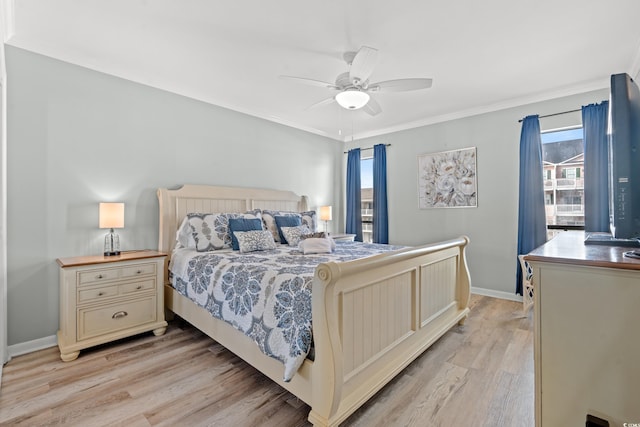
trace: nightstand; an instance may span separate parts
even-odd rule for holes
[[[337,233],[335,234],[330,234],[330,238],[331,236],[334,240],[349,241],[354,241],[354,239],[356,235],[355,234]]]
[[[82,349],[144,332],[151,331],[156,335],[162,335],[166,331],[167,323],[164,319],[164,300],[163,295],[164,269],[166,254],[154,251],[127,251],[117,256],[92,256],[61,258],[56,260],[60,268],[60,324],[57,336],[61,360],[66,361],[75,360]]]

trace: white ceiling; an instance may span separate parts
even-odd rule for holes
[[[7,0],[15,10],[15,33],[8,44],[78,65],[339,140],[371,136],[450,119],[581,92],[608,87],[610,74],[625,72],[636,78],[640,69],[640,0],[539,0],[532,2],[513,0],[395,0],[327,0],[323,1],[287,0]],[[330,90],[280,79],[278,75],[293,75],[331,82],[348,68],[342,57],[343,52],[357,50],[362,44],[379,49],[379,60],[371,81],[413,77],[433,77],[433,88],[412,92],[375,94],[384,112],[374,117],[360,111],[346,111],[335,103],[311,109],[307,107],[333,94]]]

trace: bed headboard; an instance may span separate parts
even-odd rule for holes
[[[201,185],[183,185],[182,187],[174,190],[162,188],[157,189],[157,194],[159,202],[159,237],[158,250],[164,253],[171,254],[175,244],[177,230],[186,214],[194,212],[204,213],[225,212],[243,212],[254,209],[264,209],[296,211],[300,212],[308,210],[308,198],[304,196],[299,196],[290,191],[237,187],[228,187]]]

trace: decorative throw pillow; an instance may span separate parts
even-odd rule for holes
[[[181,224],[176,233],[176,249],[183,248],[196,248],[195,242],[193,238],[188,216],[185,216]]]
[[[239,251],[242,253],[276,249],[276,244],[271,233],[267,230],[254,230],[250,231],[238,231],[234,233],[239,242]]]
[[[239,244],[235,232],[239,231],[262,230],[262,220],[259,218],[229,218],[229,230],[232,240],[232,246],[233,250],[239,250]]]
[[[293,227],[281,227],[281,231],[283,234],[289,246],[297,247],[302,235],[306,235],[310,233],[309,227],[306,225],[300,225]]]
[[[245,216],[248,215],[253,215],[253,217],[262,219],[261,218],[261,209],[257,208],[245,212]]]
[[[230,246],[231,240],[225,241],[225,238],[228,234],[228,216],[218,213],[210,213],[206,214],[194,213],[187,214],[188,225],[193,240],[195,244],[195,249],[200,252],[221,249]]]
[[[208,213],[204,214],[198,213],[189,213],[186,217],[186,226],[190,232],[191,238],[186,241],[188,247],[193,247],[200,252],[223,249],[232,247],[232,239],[229,230],[229,218],[261,218],[253,213],[244,214],[240,213]]]
[[[290,216],[282,216],[278,215],[274,217],[278,231],[279,241],[283,244],[287,244],[288,240],[282,231],[282,227],[293,227],[300,226],[302,222],[300,216],[288,215]]]
[[[275,221],[275,216],[294,216],[302,218],[301,214],[296,212],[288,211],[262,210],[262,217],[266,230],[268,230],[272,233],[273,237],[276,242],[280,242],[280,238],[277,225]]]
[[[317,218],[316,211],[304,211],[306,212],[301,212],[300,214],[302,218],[302,224],[306,224],[312,232],[316,232],[317,230]]]
[[[325,238],[329,237],[326,232],[310,232],[312,233],[302,235],[301,237],[301,241],[302,240],[310,238]]]

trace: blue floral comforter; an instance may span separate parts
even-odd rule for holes
[[[198,252],[192,249],[178,249],[173,252],[170,269],[172,285],[177,291],[208,311],[216,318],[226,321],[252,339],[264,354],[279,360],[284,364],[284,380],[289,381],[301,366],[311,347],[312,341],[312,282],[315,269],[319,263],[334,261],[348,261],[402,248],[398,246],[337,241],[335,252],[330,254],[304,255],[296,249],[283,245],[274,250],[255,252],[245,254],[229,251]]]

